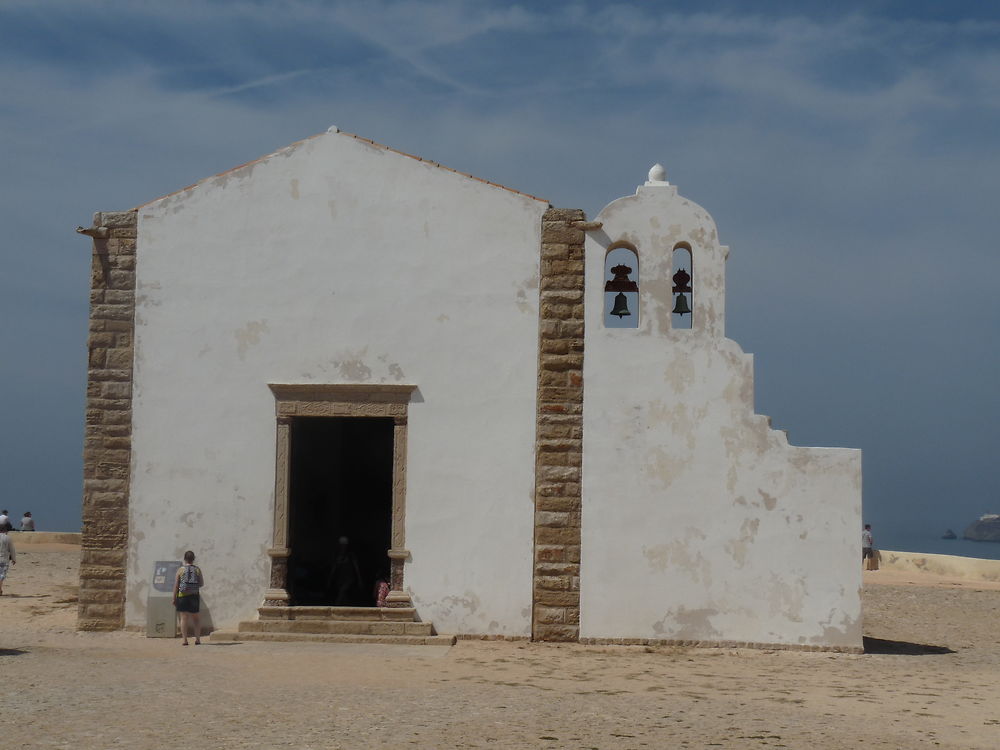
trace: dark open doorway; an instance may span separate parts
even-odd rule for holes
[[[321,606],[374,606],[374,586],[379,577],[388,580],[389,564],[387,550],[391,547],[393,443],[393,422],[392,418],[305,417],[292,420],[289,501],[289,543],[290,549],[288,585],[293,604]],[[337,542],[345,537],[349,540],[346,546]]]

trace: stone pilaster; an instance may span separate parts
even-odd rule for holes
[[[539,356],[536,410],[536,454],[532,636],[534,640],[571,641],[578,640],[580,603],[579,574],[581,534],[581,477],[582,461],[584,321],[584,212],[572,209],[549,209],[543,216],[541,247]]]
[[[88,375],[84,453],[83,517],[78,626],[79,630],[113,630],[123,628],[124,616],[131,445],[131,418],[135,297],[136,211],[95,213],[93,228],[79,231],[93,238],[88,349]]]

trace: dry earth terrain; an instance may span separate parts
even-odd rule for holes
[[[262,643],[212,644],[183,648],[179,640],[149,639],[133,633],[81,634],[74,632],[78,548],[67,545],[23,545],[0,602],[0,747],[7,748],[344,748],[813,748],[1000,748],[1000,585],[886,570],[865,574],[866,655],[772,651],[547,645],[518,642],[460,641],[455,648]]]

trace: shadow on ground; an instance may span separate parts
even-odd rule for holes
[[[15,656],[24,654],[29,652],[19,649],[10,649],[0,648],[0,657],[7,656]]]
[[[955,651],[947,647],[875,638],[864,636],[863,641],[864,653],[871,654],[904,655],[930,655],[955,653]]]

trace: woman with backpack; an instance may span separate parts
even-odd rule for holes
[[[173,589],[173,603],[180,616],[181,632],[183,639],[182,645],[188,646],[188,623],[191,622],[196,645],[200,645],[200,590],[204,583],[204,579],[200,568],[194,564],[195,556],[192,550],[187,550],[184,555],[184,564],[178,570]]]

